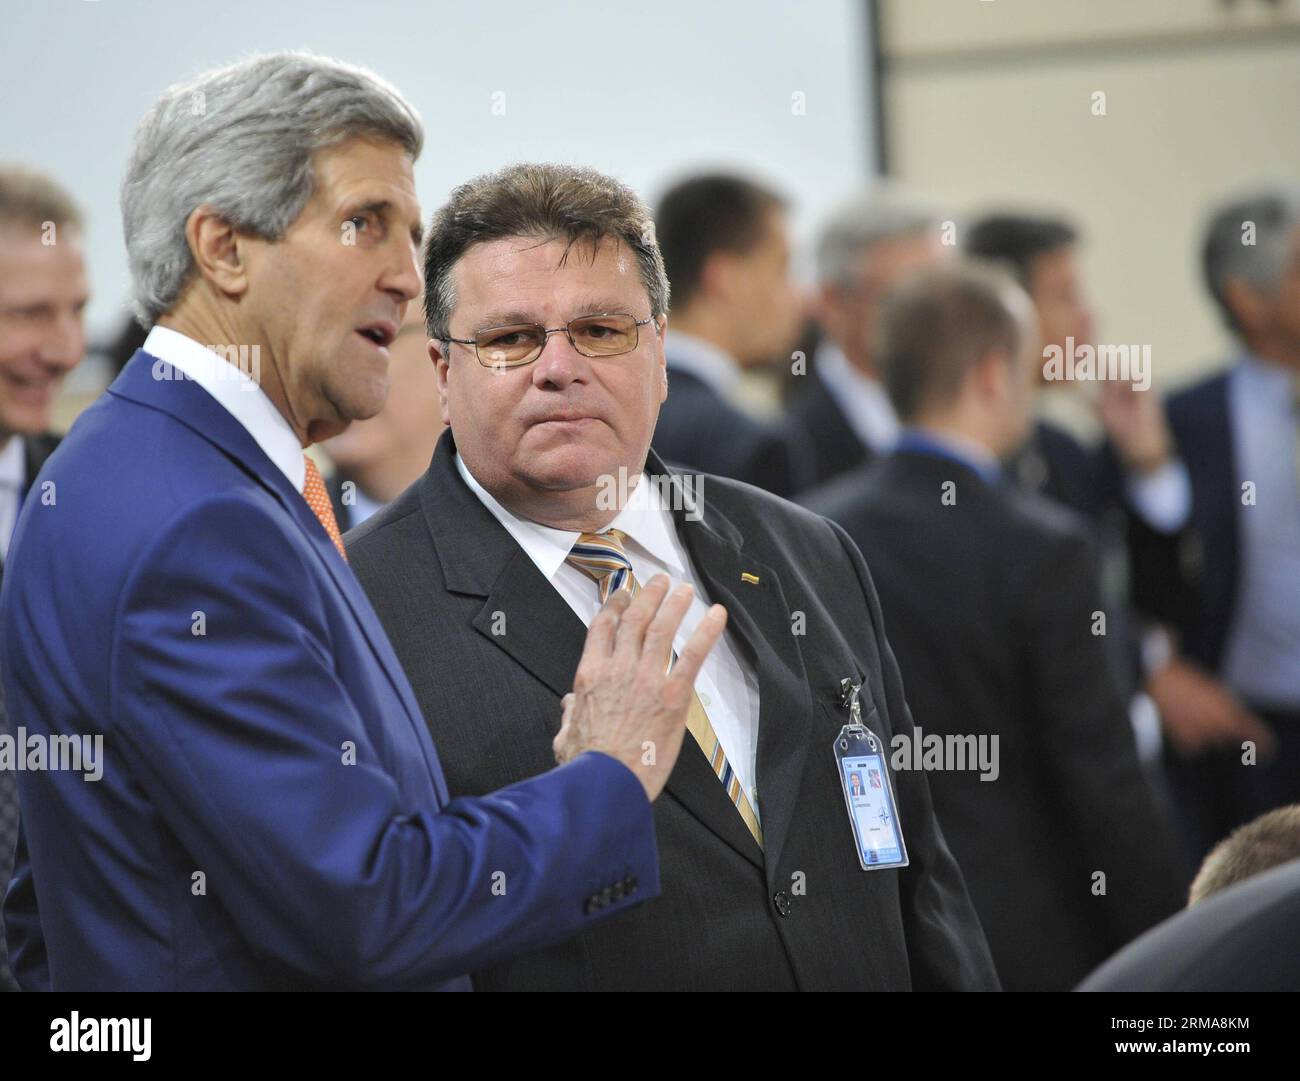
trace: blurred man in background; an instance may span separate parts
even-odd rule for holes
[[[1094,406],[1106,436],[1098,447],[1087,447],[1061,426],[1040,418],[1007,466],[1010,480],[1073,508],[1093,523],[1101,559],[1103,596],[1111,622],[1107,636],[1118,676],[1130,699],[1130,712],[1145,764],[1163,787],[1161,731],[1176,752],[1189,755],[1244,739],[1269,740],[1257,719],[1203,669],[1179,656],[1173,641],[1156,621],[1173,617],[1168,581],[1180,582],[1183,565],[1197,544],[1191,530],[1191,487],[1186,466],[1178,457],[1157,390],[1135,386],[1132,380],[1100,380]],[[1000,263],[1016,277],[1035,305],[1040,331],[1040,387],[1052,387],[1045,360],[1053,347],[1067,353],[1077,344],[1096,345],[1094,320],[1079,259],[1077,231],[1059,218],[1002,213],[976,219],[965,231],[965,252]],[[1139,563],[1145,573],[1133,575]]]
[[[996,776],[951,763],[930,777],[940,823],[968,882],[1005,989],[1067,989],[1127,941],[1179,908],[1186,878],[1140,768],[1123,698],[1114,680],[1095,618],[1102,607],[1092,546],[1084,524],[1067,510],[1001,482],[1000,460],[1022,443],[1031,423],[1038,368],[1038,332],[1031,302],[1009,277],[988,267],[959,265],[923,271],[898,289],[881,313],[877,356],[893,403],[906,426],[892,455],[841,478],[809,505],[844,525],[872,567],[919,732],[993,742]]]
[[[881,303],[895,285],[911,271],[942,261],[950,250],[941,245],[940,220],[935,211],[889,187],[879,186],[843,205],[825,224],[817,244],[817,320],[825,337],[817,349],[805,387],[796,387],[788,419],[788,438],[812,457],[810,488],[890,450],[898,432],[898,420],[882,384],[871,344]]]
[[[672,291],[672,327],[665,345],[670,389],[654,434],[654,447],[668,462],[749,482],[779,495],[791,495],[806,482],[806,469],[797,447],[791,446],[779,429],[749,416],[739,403],[738,385],[745,370],[787,360],[801,326],[802,304],[790,271],[791,250],[785,204],[779,195],[744,177],[718,174],[693,177],[670,188],[658,203],[654,228],[663,254]]]
[[[1179,454],[1190,470],[1193,526],[1202,558],[1187,577],[1184,604],[1172,597],[1183,654],[1219,679],[1266,722],[1267,730],[1259,737],[1244,735],[1195,757],[1175,757],[1170,764],[1172,780],[1201,852],[1237,826],[1270,809],[1300,800],[1300,472],[1297,468],[1297,384],[1300,379],[1300,189],[1280,185],[1235,196],[1212,211],[1203,242],[1203,269],[1208,290],[1240,347],[1228,370],[1170,397],[1167,410]],[[1160,576],[1160,565],[1144,565],[1140,571]]]
[[[435,373],[428,355],[423,316],[418,305],[411,305],[393,343],[389,347],[389,393],[383,410],[374,417],[353,423],[345,432],[324,444],[336,469],[326,485],[342,533],[358,525],[398,495],[425,471],[442,430]]]
[[[15,166],[0,165],[0,576],[19,511],[41,467],[59,441],[50,430],[53,405],[66,376],[83,357],[86,343],[82,317],[89,296],[82,245],[80,212],[65,191],[50,178]],[[18,806],[13,773],[0,767],[0,901],[8,885],[17,834]],[[0,918],[0,990],[17,988],[9,968]],[[8,730],[0,699],[0,734]]]

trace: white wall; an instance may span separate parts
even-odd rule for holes
[[[882,30],[886,55],[887,144],[891,167],[902,180],[939,198],[955,213],[1021,205],[1073,217],[1085,234],[1084,263],[1102,342],[1150,344],[1157,387],[1166,391],[1224,362],[1235,348],[1217,317],[1200,278],[1199,247],[1207,208],[1226,194],[1257,181],[1300,177],[1300,0],[1241,0],[1233,6],[1210,0],[885,0]],[[1105,93],[1106,115],[1094,115],[1093,94]]]
[[[303,47],[369,66],[397,85],[423,114],[429,137],[415,176],[426,213],[441,203],[453,185],[484,170],[525,158],[579,162],[616,174],[652,199],[667,180],[697,164],[751,167],[793,196],[799,225],[807,229],[835,200],[867,178],[873,166],[872,104],[868,101],[868,25],[861,4],[848,0],[822,0],[798,5],[780,0],[727,0],[721,4],[667,0],[632,5],[580,0],[544,3],[508,0],[480,4],[354,0],[44,0],[6,4],[0,31],[0,159],[23,161],[56,175],[87,209],[94,298],[88,317],[92,334],[101,333],[122,317],[128,288],[116,196],[135,124],[164,86],[255,51]],[[492,115],[493,94],[504,92],[505,116]],[[791,96],[805,94],[806,113],[794,116]]]

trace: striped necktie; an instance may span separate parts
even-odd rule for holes
[[[608,530],[598,534],[585,533],[580,536],[566,560],[596,582],[602,605],[616,591],[626,589],[634,596],[639,588],[623,546],[624,534],[618,530]],[[698,694],[693,690],[687,721],[687,728],[707,757],[713,770],[756,841],[762,847],[762,830],[755,811],[738,778],[728,762]],[[676,658],[675,652],[669,663],[669,669]]]

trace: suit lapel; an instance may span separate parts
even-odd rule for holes
[[[239,421],[207,392],[163,363],[140,349],[109,389],[109,393],[167,413],[180,421],[235,462],[277,500],[281,507],[296,523],[325,570],[343,596],[371,650],[418,733],[427,733],[422,716],[405,676],[373,609],[307,503]],[[441,776],[434,760],[428,761],[435,776]],[[427,757],[431,749],[427,740],[420,740]],[[153,365],[161,365],[163,373],[155,378]]]
[[[752,837],[690,734],[667,783],[667,792],[718,837],[757,866],[775,868],[792,817],[807,750],[812,703],[803,661],[778,575],[771,567],[741,555],[741,534],[707,502],[703,521],[688,521],[683,498],[674,499],[674,520],[706,594],[729,610],[729,631],[757,676],[761,700],[758,754],[759,796],[766,855]],[[571,691],[587,629],[551,583],[462,480],[454,464],[455,440],[447,431],[420,486],[422,510],[449,592],[485,598],[472,622],[473,628],[560,697]],[[652,476],[675,474],[651,451],[646,470]],[[756,586],[741,581],[742,571],[759,577]]]
[[[559,696],[570,691],[585,639],[585,627],[555,588],[543,576],[527,554],[466,485],[455,466],[455,443],[449,429],[444,433],[420,487],[421,508],[448,592],[485,599],[471,626]]]
[[[706,482],[701,503],[702,520],[689,520],[683,499],[674,499],[674,520],[707,595],[729,611],[728,631],[755,672],[759,687],[760,707],[757,761],[759,811],[765,843],[759,860],[773,876],[792,820],[808,747],[812,702],[806,671],[779,576],[773,568],[742,553],[743,537],[708,499]],[[709,802],[706,812],[717,833],[733,834],[735,825],[748,843],[750,858],[760,851],[701,755],[700,760],[712,784],[706,792],[687,794],[697,803]],[[647,465],[647,472],[673,473],[653,454]],[[757,584],[742,580],[742,573],[758,578]]]

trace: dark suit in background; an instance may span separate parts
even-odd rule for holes
[[[814,369],[804,381],[808,385],[789,405],[786,421],[786,437],[789,442],[800,447],[809,463],[805,488],[812,489],[841,474],[868,463],[876,457],[875,453],[858,435],[825,383]]]
[[[4,896],[12,873],[14,850],[18,834],[19,810],[14,774],[0,770],[0,902]],[[24,444],[26,473],[21,497],[26,498],[36,477],[46,460],[58,445],[59,437],[51,434],[35,436],[15,436]],[[0,912],[0,990],[17,990],[18,986],[9,968],[3,925],[3,918]],[[4,706],[3,690],[0,686],[0,735],[8,732],[9,728]],[[4,561],[0,558],[0,583],[3,579]]]
[[[806,468],[802,458],[778,428],[758,421],[727,401],[725,397],[694,373],[673,367],[670,352],[668,364],[669,394],[661,409],[653,440],[654,449],[667,461],[691,471],[715,474],[740,480],[779,495],[790,497],[806,484]]]
[[[864,717],[883,740],[912,728],[866,566],[844,534],[823,520],[731,481],[709,476],[703,490],[703,521],[674,512],[674,523],[708,597],[728,607],[728,633],[757,675],[761,700],[757,782],[765,843],[760,850],[690,736],[654,812],[662,882],[661,899],[567,943],[476,974],[482,989],[658,989],[987,988],[997,986],[983,936],[958,871],[935,822],[924,775],[897,776],[900,817],[912,865],[902,870],[861,871],[830,749],[848,714],[839,704],[839,681],[846,676],[865,682]],[[346,539],[351,563],[389,634],[438,745],[452,794],[469,794],[548,770],[563,696],[571,686],[586,634],[581,619],[458,475],[449,431],[424,478]],[[806,637],[791,632],[794,612],[805,613]],[[652,452],[646,471],[662,476],[667,470]],[[741,582],[742,571],[759,577],[756,584]],[[492,633],[500,613],[507,633]]]
[[[930,787],[945,835],[965,875],[1006,989],[1068,989],[1114,950],[1180,907],[1186,875],[1139,767],[1125,704],[1109,670],[1103,639],[1091,633],[1093,613],[1102,609],[1090,542],[1075,518],[1045,500],[985,481],[952,458],[905,449],[809,498],[811,507],[841,523],[862,550],[873,572],[916,724],[924,733],[999,736],[1000,776],[983,782],[978,772],[949,770],[931,775]],[[941,485],[955,481],[956,505],[943,505]],[[1106,896],[1092,893],[1095,871],[1106,872]]]

